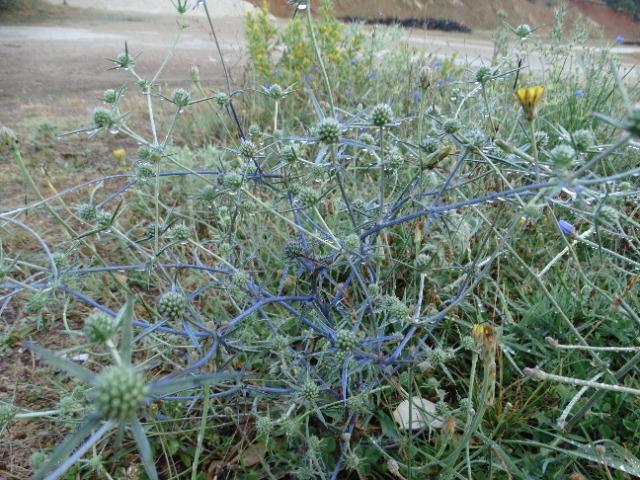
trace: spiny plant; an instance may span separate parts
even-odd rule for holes
[[[177,88],[167,95],[154,76],[141,73],[128,47],[111,61],[145,97],[150,121],[148,134],[131,128],[122,93],[108,89],[85,130],[93,137],[111,130],[140,142],[138,152],[123,156],[124,171],[46,198],[23,161],[14,133],[3,128],[1,136],[39,202],[1,213],[2,229],[31,237],[39,252],[27,260],[10,251],[0,256],[3,301],[29,305],[28,314],[59,308],[66,315],[91,307],[103,312],[87,317],[82,334],[65,323],[70,339],[86,338],[64,353],[89,352],[98,374],[40,347],[30,346],[40,357],[94,386],[85,397],[95,410],[40,468],[38,475],[75,468],[88,479],[92,471],[111,476],[122,474],[121,457],[108,455],[106,433],[116,428],[118,442],[131,430],[140,460],[150,477],[219,475],[230,479],[238,468],[246,478],[541,478],[545,476],[597,478],[639,474],[636,410],[638,347],[628,340],[638,335],[638,152],[638,82],[596,53],[576,64],[577,71],[557,68],[583,51],[550,48],[545,71],[521,71],[536,51],[537,29],[523,26],[510,29],[513,44],[495,65],[468,64],[451,79],[442,75],[453,59],[433,59],[419,53],[363,51],[355,64],[366,63],[366,81],[350,83],[351,95],[338,94],[349,74],[331,65],[332,44],[317,40],[329,17],[314,20],[308,7],[285,34],[306,43],[315,81],[266,85],[258,60],[273,74],[273,59],[252,57],[250,78],[256,88],[233,89],[232,78],[209,94],[196,68],[190,71],[194,89]],[[225,139],[216,145],[177,145],[173,138],[184,113],[203,107],[216,115]],[[61,224],[68,237],[55,247],[27,222],[42,210]],[[252,49],[279,41],[260,10],[247,32]],[[558,106],[585,100],[601,106],[603,101],[586,97],[601,90],[610,102],[597,113],[576,117]],[[52,414],[28,411],[16,401],[0,410],[3,425]],[[586,66],[610,79],[596,88],[583,73]],[[186,27],[187,4],[178,2],[180,32]],[[137,310],[129,299],[118,316],[117,297],[136,295]],[[158,104],[170,108],[169,120],[158,122]],[[296,58],[277,66],[296,76]],[[97,343],[105,347],[114,364],[94,352]],[[586,83],[582,96],[574,92],[578,79]],[[68,204],[72,192],[84,198],[75,205]],[[86,453],[98,460],[83,470]],[[202,3],[217,41],[206,2]]]

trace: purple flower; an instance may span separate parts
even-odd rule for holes
[[[346,92],[346,96],[351,96],[352,93],[351,90],[347,90]]]
[[[577,99],[578,98],[582,98],[584,94],[583,90],[581,89],[577,91],[575,95]]]
[[[279,75],[279,71],[278,70],[274,70],[276,71],[273,71],[273,76],[277,77]]]
[[[264,86],[265,89],[269,89],[271,85],[269,83],[265,83]]]
[[[415,92],[414,91],[413,96],[417,101],[421,100],[421,93],[419,92]]]
[[[369,77],[370,78],[372,79],[375,78],[376,74],[375,72],[370,72]]]
[[[575,234],[576,230],[575,226],[568,222],[564,220],[558,220],[558,225],[560,229],[565,236],[570,236]]]
[[[619,36],[616,38],[616,42],[618,43],[622,43],[626,40],[625,39],[623,36]]]
[[[438,85],[443,85],[444,83],[444,79],[439,79],[438,81]]]
[[[314,72],[318,69],[317,68],[316,66],[311,66],[311,71]]]
[[[434,67],[437,69],[440,69],[442,65],[440,61],[438,60],[437,59],[434,63]]]
[[[312,78],[311,75],[306,75],[305,78],[306,81],[311,81]]]
[[[354,59],[352,59],[350,63],[352,64],[350,65],[356,65],[356,60]]]
[[[448,81],[451,82],[454,80],[453,76],[451,75],[450,74],[447,78]]]

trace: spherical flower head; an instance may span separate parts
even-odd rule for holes
[[[103,343],[113,338],[117,330],[117,323],[115,319],[109,315],[100,311],[98,311],[93,313],[86,318],[83,333],[88,340],[93,343]]]
[[[13,419],[15,414],[13,406],[8,404],[0,404],[0,431],[2,431],[6,425],[8,425]]]
[[[93,114],[93,121],[97,128],[109,128],[114,125],[114,120],[112,112],[105,108],[99,107],[94,109]]]
[[[443,122],[443,130],[448,134],[454,134],[459,130],[461,126],[459,121],[454,118],[450,118],[452,119],[448,119]]]
[[[537,204],[531,203],[525,207],[524,212],[527,217],[533,219],[537,218],[539,215],[541,210],[539,206]]]
[[[358,455],[353,452],[348,452],[344,457],[344,465],[347,470],[359,472],[362,467],[362,463]]]
[[[358,343],[358,339],[356,333],[350,330],[345,329],[341,329],[336,332],[335,337],[335,341],[337,349],[341,351],[350,353],[357,347]]]
[[[358,336],[353,331],[344,329],[336,331],[336,347],[340,350],[347,352],[352,352],[358,345]]]
[[[301,257],[305,254],[305,250],[300,240],[296,239],[292,239],[287,241],[284,245],[283,249],[284,259],[287,261],[295,260]]]
[[[221,107],[226,107],[230,102],[230,98],[226,93],[222,92],[218,92],[214,94],[214,99],[217,105]]]
[[[401,168],[404,164],[404,157],[399,153],[395,152],[385,156],[384,162],[385,168],[390,170],[395,171]]]
[[[288,337],[284,335],[277,335],[274,339],[274,344],[273,342],[274,350],[281,353],[286,352],[288,352],[289,348],[290,341],[289,337]]]
[[[516,27],[515,32],[516,36],[521,39],[526,39],[531,33],[531,27],[527,24],[521,24]]]
[[[595,137],[592,131],[587,129],[582,129],[577,131],[573,135],[573,143],[577,151],[585,152],[595,145]]]
[[[165,317],[170,320],[179,320],[184,314],[186,306],[186,301],[183,295],[177,292],[168,291],[164,293],[159,299],[157,303],[157,310],[161,317]]]
[[[568,236],[574,235],[576,233],[576,229],[575,226],[568,222],[564,220],[558,220],[558,225],[563,235]]]
[[[67,261],[67,256],[65,253],[61,252],[53,252],[52,254],[52,258],[53,262],[58,270],[59,271],[63,269],[66,265]]]
[[[18,139],[14,131],[4,125],[0,125],[0,144],[5,146],[11,149],[15,148],[18,144]]]
[[[482,85],[484,85],[488,82],[493,78],[493,71],[491,67],[485,65],[481,65],[475,73],[475,77],[476,81]]]
[[[151,150],[149,146],[147,145],[142,145],[138,148],[137,153],[137,157],[141,160],[149,160],[151,156]]]
[[[300,158],[300,151],[297,145],[287,145],[282,148],[280,153],[281,159],[287,163],[292,163]]]
[[[549,140],[549,136],[547,132],[543,131],[535,131],[534,136],[535,134],[535,140],[538,147],[544,147],[548,144]]]
[[[515,99],[519,102],[522,107],[526,119],[530,121],[536,118],[536,111],[537,107],[544,95],[544,88],[541,86],[534,86],[532,87],[519,89],[514,95]]]
[[[87,394],[98,411],[104,418],[116,420],[132,418],[143,403],[148,391],[143,374],[138,372],[128,365],[106,367],[98,376],[95,387]]]
[[[302,187],[300,184],[301,183],[293,182],[289,184],[288,190],[290,194],[295,197],[299,195]]]
[[[325,118],[317,127],[317,135],[322,143],[329,144],[335,144],[339,142],[341,133],[339,124],[337,120],[333,118]]]
[[[576,154],[574,149],[570,146],[565,144],[561,144],[553,148],[550,153],[552,162],[556,168],[565,168],[571,165],[574,159]]]
[[[386,310],[388,315],[390,319],[395,320],[403,321],[408,319],[409,315],[409,309],[400,299],[393,297],[392,301],[388,305]]]
[[[248,132],[249,136],[253,137],[261,135],[262,132],[260,126],[256,124],[252,124],[248,129]]]
[[[171,98],[171,102],[177,106],[182,108],[188,105],[190,101],[191,97],[190,93],[186,90],[182,88],[176,88],[172,93]]]
[[[255,144],[249,140],[243,140],[239,148],[239,153],[242,158],[246,160],[249,160],[255,156],[257,152],[257,148]]]
[[[273,423],[271,419],[265,416],[258,416],[255,421],[256,431],[258,436],[265,437],[269,435],[273,430]]]
[[[228,189],[232,191],[237,191],[242,186],[243,180],[243,176],[240,174],[232,172],[229,172],[222,177],[223,185]]]
[[[415,257],[414,264],[415,268],[418,273],[426,273],[428,270],[431,259],[428,255],[422,254],[420,254]]]
[[[473,129],[465,132],[464,137],[466,140],[468,146],[480,149],[484,146],[485,142],[485,136],[482,131],[477,129]]]
[[[423,141],[422,145],[422,148],[425,153],[430,154],[436,152],[440,147],[440,143],[438,139],[434,137],[428,137]]]
[[[270,96],[275,99],[278,100],[284,97],[284,91],[282,87],[278,84],[275,84],[269,87],[269,96]]]
[[[374,106],[371,112],[371,121],[374,126],[381,127],[388,124],[392,122],[393,118],[393,112],[390,106],[386,104],[379,104]]]
[[[115,64],[117,68],[128,68],[134,65],[134,58],[127,52],[121,52],[117,57],[115,61]]]
[[[301,398],[306,401],[312,401],[316,399],[320,395],[320,391],[319,387],[313,380],[307,379],[301,384],[299,393]]]
[[[110,212],[103,210],[96,210],[95,219],[96,225],[101,229],[108,229],[112,224],[113,216]]]
[[[150,178],[154,175],[154,168],[152,164],[148,162],[144,161],[136,162],[136,177],[141,180],[145,181]]]
[[[365,132],[366,133],[362,133],[359,137],[359,141],[367,145],[375,145],[376,141],[374,137],[370,134]]]
[[[177,224],[172,228],[171,232],[171,236],[175,242],[187,242],[191,235],[191,229],[184,224]]]
[[[86,222],[90,222],[96,219],[96,207],[92,204],[84,204],[77,207],[76,212],[80,219]]]
[[[361,244],[359,236],[357,234],[353,233],[354,234],[349,234],[344,240],[344,246],[346,250],[351,251],[355,251],[359,250]]]
[[[640,103],[636,103],[635,105],[631,107],[630,111],[624,123],[624,128],[629,132],[635,136],[640,137]]]
[[[619,43],[624,43],[625,39],[623,36],[619,36],[616,38],[616,42]]]
[[[313,206],[317,205],[320,200],[319,196],[316,190],[311,187],[306,186],[301,188],[299,195],[299,198],[302,205],[307,206]]]
[[[581,89],[575,92],[577,93],[575,94],[576,98],[582,98],[584,95],[584,91]]]
[[[103,101],[109,104],[113,104],[117,101],[118,95],[115,89],[108,89],[104,91],[102,98]]]

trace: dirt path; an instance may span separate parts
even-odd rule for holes
[[[170,7],[160,10],[150,6],[160,4],[158,0],[136,0],[135,5],[139,9],[147,4],[153,13],[119,10],[97,10],[58,6],[50,6],[25,19],[0,18],[0,122],[14,128],[32,118],[52,117],[58,119],[88,116],[102,90],[133,83],[132,77],[121,71],[107,69],[113,65],[104,58],[118,56],[127,41],[131,54],[142,53],[137,62],[137,71],[143,76],[152,76],[171,47],[177,32],[175,15],[170,15]],[[204,82],[215,83],[222,81],[221,66],[201,8],[188,14],[189,29],[184,30],[177,48],[158,80],[171,86],[184,85],[189,82],[189,66],[198,65]],[[478,63],[491,57],[492,45],[486,33],[468,35],[417,31],[408,33],[406,42],[439,54],[458,52],[458,56]],[[215,26],[233,77],[239,81],[242,77],[241,61],[244,42],[242,11],[248,4],[238,0],[221,0],[227,7],[216,11]],[[620,46],[613,49],[623,56],[629,68],[640,59],[640,47]],[[87,4],[87,0],[67,0],[71,4]],[[117,0],[111,0],[108,8],[117,8]]]

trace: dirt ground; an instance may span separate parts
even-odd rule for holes
[[[108,69],[112,64],[105,58],[113,58],[123,51],[126,41],[132,54],[140,54],[136,70],[143,76],[152,75],[161,63],[174,40],[177,29],[171,3],[152,0],[137,0],[131,3],[124,0],[67,0],[68,6],[45,4],[26,14],[0,16],[0,123],[15,129],[32,126],[34,119],[50,116],[66,127],[64,120],[88,116],[92,108],[96,106],[96,98],[105,89],[133,83],[132,77],[121,71]],[[188,11],[187,20],[190,26],[183,32],[177,48],[158,80],[172,87],[187,84],[189,80],[189,66],[198,65],[204,83],[215,84],[222,81],[222,70],[208,27],[203,8]],[[237,0],[220,0],[210,9],[233,79],[242,79],[243,31],[243,13],[251,4]],[[456,51],[461,58],[485,59],[491,56],[492,48],[488,31],[475,31],[471,34],[414,31],[407,34],[408,41],[414,46],[421,46],[431,52],[446,54]],[[640,47],[621,45],[613,49],[623,56],[629,66],[640,60]],[[73,6],[85,4],[106,9],[86,9]],[[336,2],[337,8],[346,2]],[[600,11],[597,18],[605,18]],[[437,12],[434,5],[429,11]],[[51,0],[53,4],[63,0]]]

